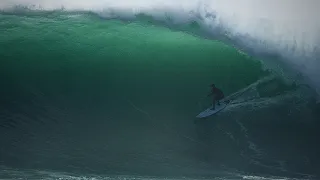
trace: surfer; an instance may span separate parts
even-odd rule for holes
[[[213,101],[212,110],[215,110],[215,107],[216,101],[219,106],[220,104],[220,102],[219,101],[224,98],[224,93],[221,91],[223,90],[221,90],[214,85],[216,84],[211,84],[211,89],[212,87],[210,94],[208,94],[208,97],[212,95],[213,95]]]

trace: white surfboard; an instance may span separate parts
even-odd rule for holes
[[[212,106],[202,112],[195,117],[198,118],[204,118],[212,115],[217,113],[225,108],[230,102],[230,100],[225,100],[227,101],[221,101],[219,106],[218,104],[217,106],[217,103],[214,110],[212,110]]]

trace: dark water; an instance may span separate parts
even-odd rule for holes
[[[295,178],[316,178],[319,174],[320,165],[318,140],[319,134],[319,115],[312,97],[306,88],[282,81],[280,77],[262,80],[273,75],[262,69],[260,62],[232,48],[217,41],[209,40],[150,24],[135,22],[128,23],[115,20],[103,20],[93,15],[83,14],[54,14],[28,15],[0,14],[0,99],[0,162],[2,169],[0,176],[14,178],[19,176],[8,170],[12,168],[19,172],[26,170],[43,170],[73,173],[80,176],[90,173],[98,174],[102,177],[117,175],[167,177],[188,177],[192,178],[209,177],[234,178],[246,175],[269,177],[277,176]],[[205,97],[212,82],[222,89],[227,96],[249,86],[248,90],[234,98],[233,104],[217,115],[203,120],[196,120],[195,116],[210,105],[210,99]]]

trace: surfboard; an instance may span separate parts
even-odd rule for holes
[[[218,104],[217,106],[217,103],[214,110],[212,110],[212,106],[211,106],[197,115],[196,118],[204,118],[210,116],[219,112],[225,108],[230,102],[230,100],[225,100],[227,101],[221,101],[219,106]]]

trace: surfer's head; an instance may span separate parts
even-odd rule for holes
[[[211,87],[215,88],[215,84],[211,84]]]

